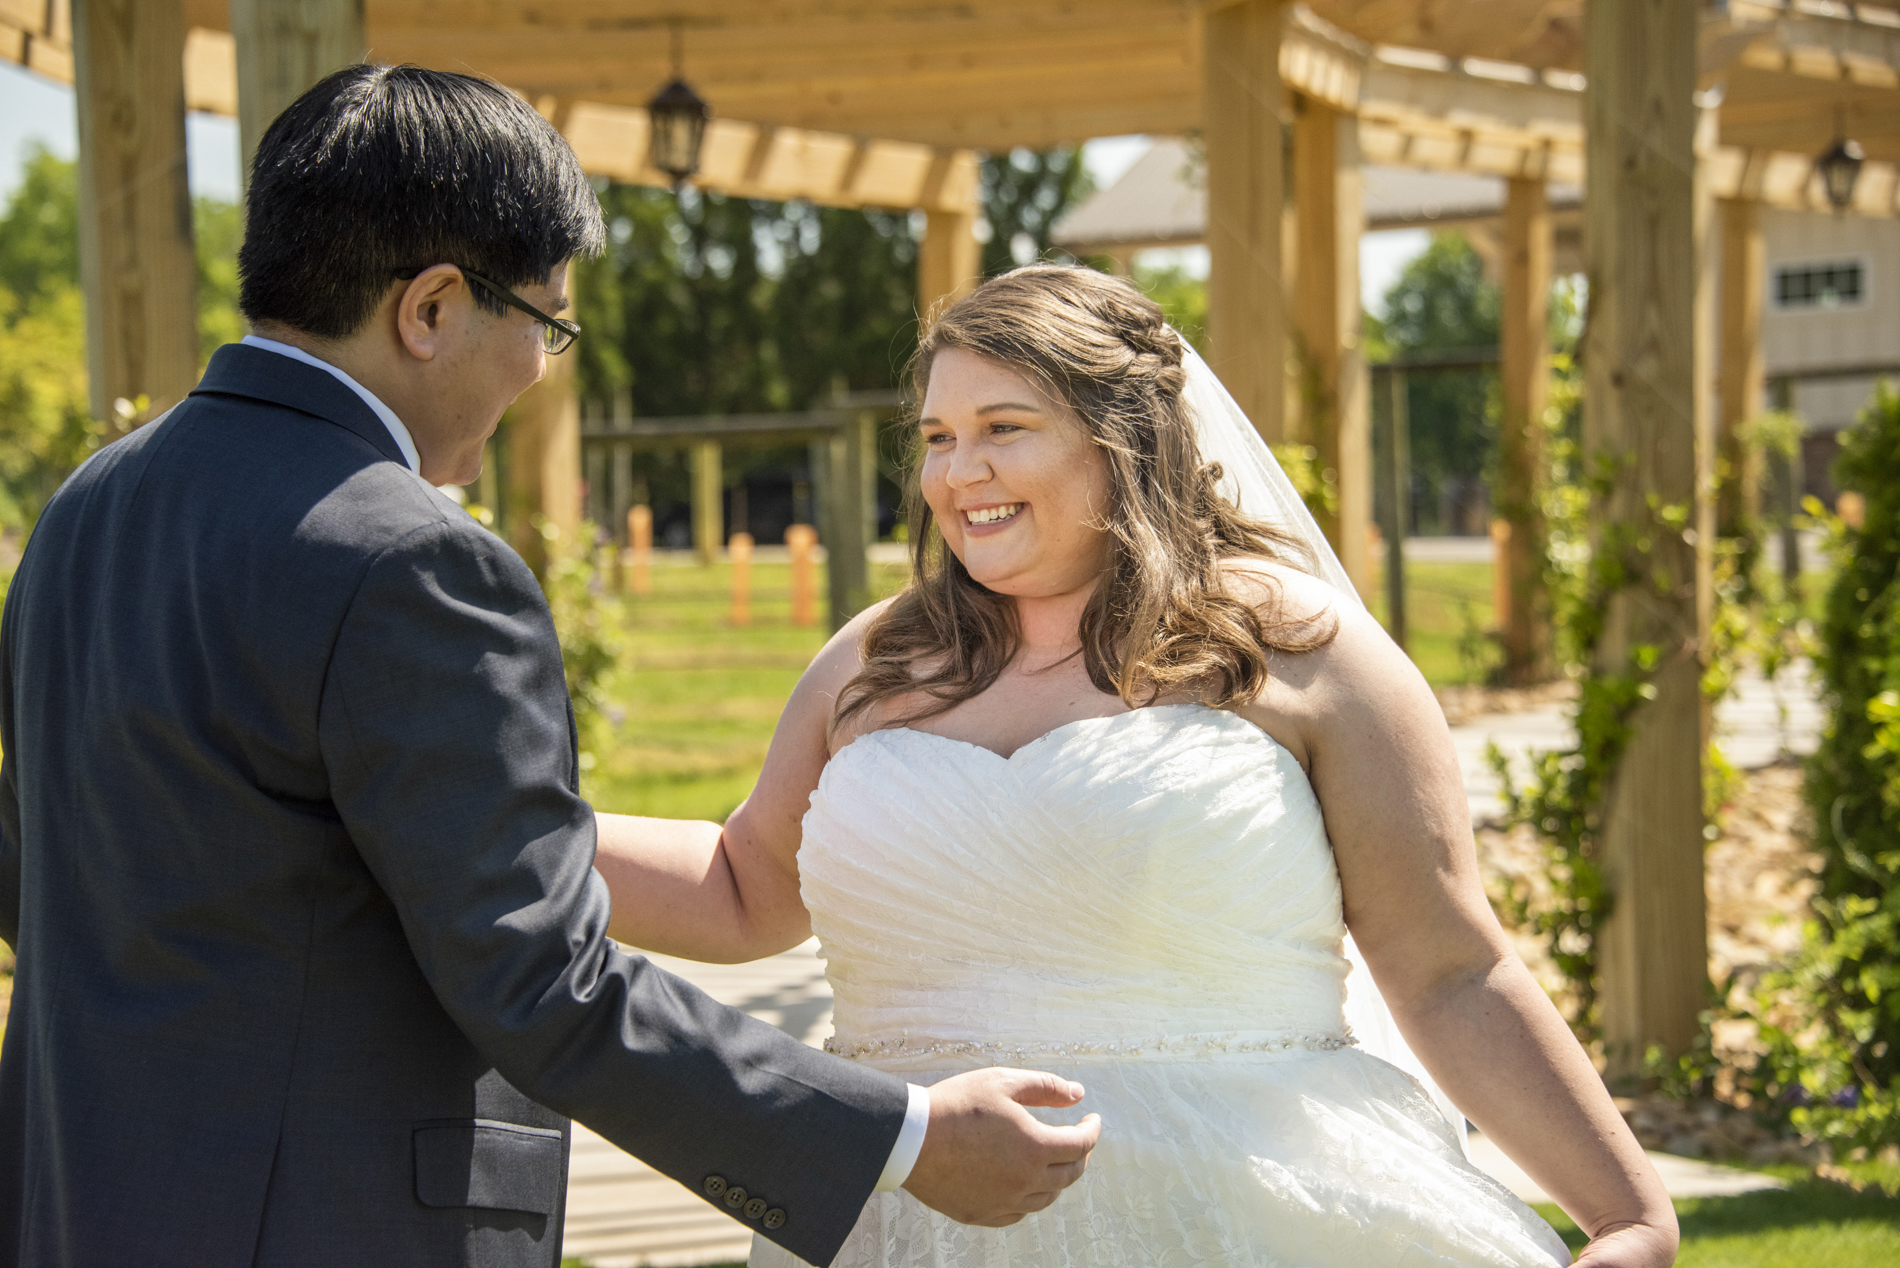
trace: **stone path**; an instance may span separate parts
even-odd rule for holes
[[[688,1190],[649,1169],[577,1123],[574,1132],[564,1254],[585,1259],[597,1268],[684,1267],[743,1260],[749,1251],[750,1233]],[[814,941],[776,957],[742,966],[704,965],[654,956],[655,962],[692,981],[717,999],[741,1008],[816,1046],[831,1033],[831,999]],[[1744,770],[1771,763],[1784,753],[1811,753],[1823,721],[1804,668],[1785,671],[1777,684],[1750,677],[1717,709],[1717,739],[1731,762]],[[1498,783],[1484,759],[1486,743],[1494,742],[1520,765],[1529,752],[1560,747],[1571,740],[1564,704],[1513,713],[1485,715],[1453,729],[1474,823],[1498,817]],[[1776,1178],[1652,1152],[1651,1157],[1674,1197],[1722,1196],[1781,1186]],[[1528,1201],[1549,1201],[1531,1180],[1482,1136],[1471,1137],[1472,1160]]]

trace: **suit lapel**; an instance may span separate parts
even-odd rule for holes
[[[354,391],[329,373],[267,349],[227,343],[214,353],[201,381],[192,393],[245,397],[285,407],[328,421],[357,435],[389,459],[407,468],[407,461],[386,425]]]

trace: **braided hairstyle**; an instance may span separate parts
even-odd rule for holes
[[[1004,363],[1074,410],[1106,458],[1111,494],[1105,525],[1110,537],[1110,561],[1081,618],[1079,633],[1086,671],[1097,690],[1118,695],[1132,707],[1183,698],[1223,708],[1254,699],[1268,680],[1268,650],[1308,651],[1332,639],[1337,622],[1268,614],[1228,592],[1222,560],[1247,557],[1276,559],[1310,571],[1314,562],[1299,539],[1272,525],[1244,517],[1216,491],[1221,468],[1203,462],[1181,397],[1186,381],[1181,342],[1158,306],[1126,281],[1082,267],[1036,264],[998,275],[943,313],[924,335],[908,369],[913,399],[921,405],[935,355],[953,347]],[[920,491],[921,445],[914,450],[905,487],[914,564],[910,585],[870,624],[861,643],[862,668],[839,695],[837,725],[882,701],[908,697],[900,723],[942,714],[992,686],[1017,653],[1021,641],[1013,601],[978,584],[948,548]]]

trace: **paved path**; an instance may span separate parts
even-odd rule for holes
[[[649,1169],[583,1127],[575,1125],[564,1253],[583,1258],[599,1268],[694,1266],[745,1259],[750,1233],[679,1185]],[[715,966],[654,957],[657,962],[694,982],[721,1001],[738,1006],[815,1046],[831,1033],[831,995],[813,941],[788,953],[748,965]],[[1717,738],[1731,761],[1743,769],[1769,764],[1784,752],[1812,752],[1822,719],[1805,672],[1785,671],[1779,684],[1750,677],[1717,709]],[[1570,738],[1564,704],[1517,713],[1486,715],[1453,729],[1475,823],[1498,817],[1498,785],[1483,755],[1491,741],[1521,764],[1526,753],[1563,746]],[[1727,1195],[1780,1185],[1774,1178],[1661,1154],[1651,1155],[1672,1194],[1679,1197]],[[1529,1201],[1548,1201],[1529,1178],[1483,1137],[1472,1137],[1473,1160]]]
[[[1756,769],[1786,756],[1804,756],[1814,751],[1824,720],[1805,661],[1784,669],[1773,683],[1756,674],[1742,676],[1731,696],[1719,703],[1716,712],[1716,742],[1730,763],[1739,769]],[[1559,749],[1575,741],[1568,719],[1570,705],[1566,702],[1521,712],[1485,715],[1452,729],[1474,825],[1500,818],[1499,783],[1485,757],[1487,745],[1494,742],[1511,761],[1521,783],[1530,753]]]

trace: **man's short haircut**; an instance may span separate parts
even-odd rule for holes
[[[342,338],[363,327],[401,271],[447,263],[465,267],[510,287],[545,283],[563,260],[599,253],[605,237],[599,203],[574,153],[557,131],[522,99],[491,81],[416,67],[361,65],[336,71],[301,96],[268,127],[252,164],[245,235],[240,252],[240,308],[251,322],[278,322],[315,337]],[[477,285],[476,302],[499,316],[509,310]]]

